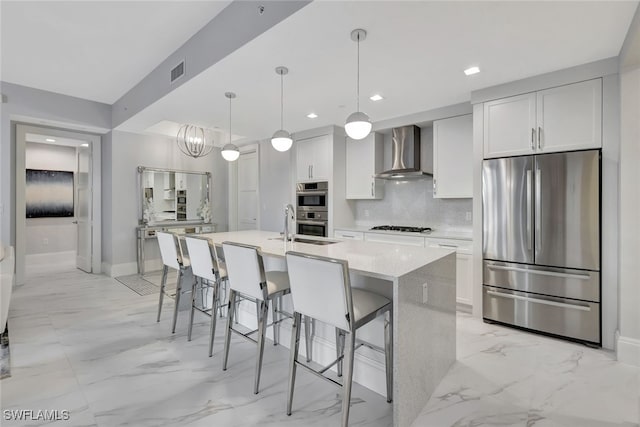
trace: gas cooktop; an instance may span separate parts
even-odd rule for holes
[[[423,227],[401,226],[384,225],[380,226],[376,226],[371,228],[371,230],[393,231],[408,232],[425,233],[429,233],[433,230],[428,227]]]

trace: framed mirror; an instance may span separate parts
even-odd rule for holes
[[[211,223],[210,189],[211,185],[211,174],[207,172],[184,171],[138,166],[138,176],[140,189],[139,223],[147,225],[163,224],[175,222],[202,223]]]

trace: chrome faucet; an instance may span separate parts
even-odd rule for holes
[[[284,236],[283,240],[286,241],[292,240],[292,234],[289,230],[289,221],[295,219],[295,213],[294,208],[291,203],[284,206]]]

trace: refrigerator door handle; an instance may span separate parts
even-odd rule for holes
[[[531,150],[534,151],[535,149],[535,128],[531,128]]]
[[[527,248],[530,252],[532,249],[532,205],[531,207],[532,199],[532,172],[529,168],[526,172],[526,203],[527,201],[526,210],[526,221],[527,243]]]
[[[536,167],[535,174],[535,237],[535,249],[535,257],[542,246],[542,220],[541,215],[542,211],[541,204],[542,206],[541,187],[541,174],[540,169]]]
[[[542,275],[565,278],[584,280],[588,280],[592,277],[588,274],[580,274],[568,273],[549,271],[530,269],[514,267],[498,265],[491,265],[491,264],[486,267],[494,270],[502,270],[507,271],[520,272],[532,274]]]
[[[535,298],[521,296],[488,290],[487,289],[487,294],[494,296],[511,299],[519,300],[534,303],[553,306],[574,309],[582,311],[589,311],[592,309],[588,306],[585,306],[573,304],[563,303]]]

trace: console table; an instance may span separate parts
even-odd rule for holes
[[[162,232],[163,231],[180,234],[215,233],[215,223],[206,223],[182,221],[177,223],[173,222],[169,224],[144,225],[136,227],[137,245],[137,260],[138,274],[143,275],[145,272],[145,241],[151,239],[155,239],[158,231]]]

